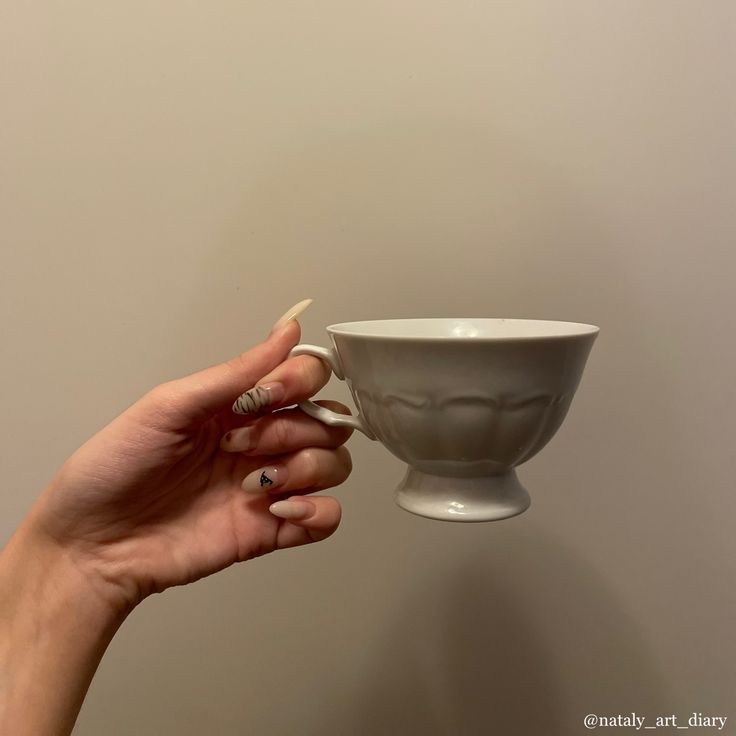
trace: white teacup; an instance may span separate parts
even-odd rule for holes
[[[334,347],[326,348],[300,343],[289,355],[311,354],[326,361],[337,377],[346,381],[359,412],[356,417],[337,414],[308,400],[298,406],[311,416],[332,426],[350,426],[381,442],[394,455],[408,464],[408,470],[395,492],[397,505],[420,516],[448,521],[488,521],[512,517],[529,508],[530,496],[517,478],[515,467],[530,459],[543,448],[559,428],[568,411],[599,328],[593,325],[542,320],[471,318],[442,318],[434,319],[398,319],[342,323],[326,327]]]

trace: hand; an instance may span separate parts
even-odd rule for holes
[[[351,457],[343,445],[353,430],[326,426],[295,408],[247,417],[232,412],[233,401],[252,386],[279,382],[283,387],[282,397],[268,407],[269,412],[312,396],[329,380],[329,369],[313,356],[286,357],[300,337],[300,327],[294,318],[278,328],[263,343],[225,363],[155,387],[84,444],[63,464],[32,510],[27,522],[63,553],[115,605],[129,610],[149,594],[193,581],[231,565],[272,551],[321,540],[333,533],[340,522],[341,506],[333,497],[301,495],[341,484],[351,472]],[[340,413],[351,413],[342,403],[318,402]],[[257,491],[250,493],[240,487],[243,479],[253,473],[249,486]],[[269,510],[274,501],[296,497]]]

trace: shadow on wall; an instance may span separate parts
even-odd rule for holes
[[[496,734],[504,736],[564,736],[585,732],[582,721],[586,713],[624,713],[666,702],[665,686],[637,624],[604,581],[604,575],[541,530],[518,524],[506,535],[487,535],[483,544],[479,530],[450,565],[427,560],[425,578],[408,589],[404,599],[386,603],[386,626],[378,646],[372,649],[360,692],[347,695],[337,721],[329,721],[306,733],[344,733],[347,727],[355,736],[399,735],[464,736]]]

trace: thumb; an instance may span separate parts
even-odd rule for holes
[[[235,399],[286,360],[291,349],[300,341],[301,329],[296,317],[308,307],[312,299],[298,303],[278,321],[265,341],[219,365],[215,365],[181,378],[170,381],[153,390],[160,395],[167,406],[167,411],[178,425],[205,421],[225,409],[231,407]]]

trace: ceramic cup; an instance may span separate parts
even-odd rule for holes
[[[594,325],[543,320],[474,318],[439,318],[435,319],[396,319],[333,324],[326,328],[333,346],[326,348],[300,343],[289,355],[309,354],[325,360],[337,377],[346,381],[359,413],[353,416],[338,414],[307,400],[298,406],[309,415],[329,425],[349,426],[380,442],[409,467],[394,493],[397,505],[419,516],[450,521],[488,521],[512,517],[529,508],[530,496],[518,480],[515,468],[537,454],[553,436],[566,416],[599,329]]]

